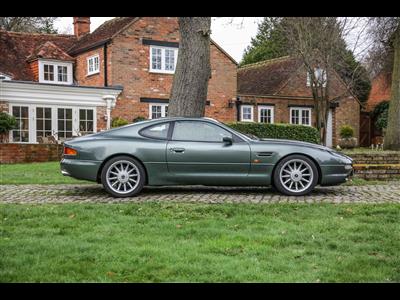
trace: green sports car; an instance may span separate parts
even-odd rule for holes
[[[82,137],[65,142],[61,168],[62,174],[76,178],[102,183],[107,192],[116,197],[127,197],[137,195],[145,185],[152,186],[178,185],[247,186],[273,186],[282,193],[288,195],[304,195],[311,192],[316,185],[335,185],[345,182],[352,173],[352,159],[329,148],[314,144],[290,140],[270,139],[262,139],[240,133],[217,121],[209,118],[161,118],[163,119],[148,120]]]

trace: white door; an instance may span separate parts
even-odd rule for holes
[[[326,134],[326,140],[325,145],[328,147],[332,147],[333,143],[333,124],[332,113],[332,109],[330,109],[328,114]]]

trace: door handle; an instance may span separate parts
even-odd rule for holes
[[[170,148],[168,149],[172,152],[179,153],[183,153],[185,150],[185,148]]]

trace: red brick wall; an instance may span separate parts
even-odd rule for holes
[[[149,73],[149,65],[150,45],[142,45],[142,38],[164,41],[179,42],[179,28],[176,18],[158,17],[143,17],[122,32],[113,39],[112,43],[108,45],[108,85],[120,85],[124,87],[123,93],[119,96],[116,107],[112,110],[112,117],[122,117],[130,121],[139,116],[149,118],[149,103],[140,103],[140,97],[168,99],[172,85],[173,74]],[[236,111],[235,106],[229,107],[229,100],[236,100],[236,65],[225,55],[211,44],[211,57],[212,78],[210,79],[207,99],[211,101],[211,105],[206,107],[206,115],[224,121],[234,121],[236,117]],[[80,85],[104,85],[104,77],[103,72],[104,64],[103,49],[99,48],[78,56],[75,75]],[[86,58],[96,52],[100,54],[101,66],[100,75],[86,76]]]
[[[360,120],[360,106],[358,102],[352,97],[348,97],[339,101],[339,107],[335,108],[334,126],[335,129],[333,139],[334,137],[334,145],[336,145],[338,140],[340,137],[340,130],[341,126],[346,125],[350,125],[354,130],[354,135],[359,142]]]
[[[0,144],[0,164],[13,163],[41,162],[53,161],[57,161],[61,159],[63,148],[62,144],[26,144],[10,143],[8,144]]]
[[[369,112],[373,111],[376,105],[385,100],[390,100],[391,80],[391,74],[388,74],[382,73],[373,79],[371,89],[366,105],[366,111],[370,111]]]
[[[0,111],[3,112],[7,112],[8,114],[9,110],[9,103],[4,101],[0,101]]]
[[[104,69],[104,47],[100,47],[93,50],[79,54],[76,58],[76,64],[74,74],[75,78],[79,83],[80,85],[95,86],[105,86]],[[89,75],[87,73],[87,58],[98,54],[99,55],[100,67],[100,72],[95,74]],[[107,55],[110,53],[110,49],[107,49]],[[109,71],[106,73],[109,74]],[[108,78],[110,77],[108,74]]]

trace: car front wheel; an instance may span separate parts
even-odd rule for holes
[[[135,159],[128,156],[119,156],[113,158],[106,162],[102,170],[101,177],[101,181],[104,187],[108,193],[115,197],[128,197],[137,195],[142,189],[144,185],[145,181],[145,172],[141,164]]]
[[[318,171],[316,166],[314,162],[310,159],[302,155],[290,155],[279,162],[274,173],[274,182],[276,189],[282,193],[287,195],[298,196],[304,195],[310,193],[314,188],[318,182]]]

